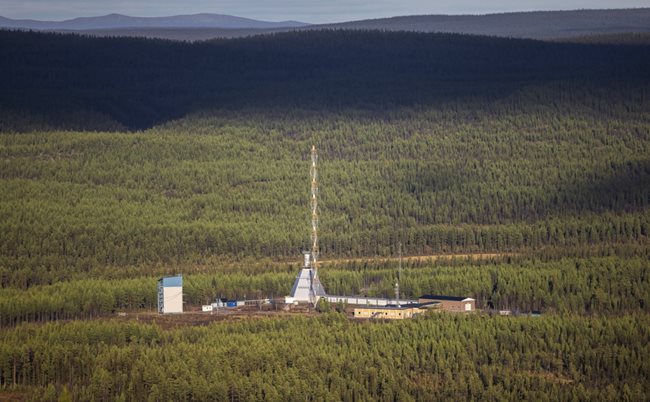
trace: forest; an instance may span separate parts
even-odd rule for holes
[[[612,257],[562,258],[544,262],[528,257],[508,262],[498,261],[471,262],[460,260],[446,264],[426,262],[406,264],[400,285],[403,298],[416,298],[427,293],[470,295],[477,300],[477,307],[488,310],[511,310],[524,313],[535,311],[561,314],[576,313],[606,315],[645,312],[650,304],[650,279],[646,257]],[[86,319],[113,315],[118,312],[157,309],[156,278],[144,276],[124,278],[111,278],[81,279],[32,287],[28,289],[6,288],[0,292],[0,327],[11,327],[23,322],[42,322],[75,318]],[[216,298],[243,299],[254,299],[283,296],[289,293],[298,269],[296,265],[262,266],[247,270],[211,267],[208,273],[195,273],[186,276],[183,291],[185,303],[189,306],[213,303]],[[323,265],[321,276],[325,289],[332,295],[365,295],[373,297],[387,297],[393,294],[397,268],[395,263],[368,263],[338,266]]]
[[[444,314],[391,323],[352,322],[336,312],[314,318],[295,317],[252,320],[236,323],[164,330],[155,325],[93,321],[20,326],[3,332],[0,341],[0,385],[33,387],[35,400],[56,401],[58,397],[78,400],[119,401],[261,401],[314,400],[332,401],[500,400],[569,400],[638,401],[647,399],[648,391],[650,333],[647,313],[607,317],[586,317],[577,315],[495,319],[476,315]]]
[[[78,35],[0,30],[0,107],[3,111],[0,131],[31,131],[35,129],[104,130],[144,129],[163,122],[180,118],[189,113],[212,108],[235,111],[248,107],[286,111],[296,108],[345,112],[351,108],[377,111],[382,115],[393,109],[477,97],[488,101],[504,98],[533,84],[549,87],[570,87],[571,95],[586,88],[619,95],[621,89],[632,89],[635,94],[628,102],[636,104],[639,96],[647,98],[650,58],[647,45],[552,43],[538,41],[437,33],[328,30],[280,33],[243,38],[189,43],[131,38],[91,38]]]
[[[313,31],[194,43],[23,32],[0,31],[0,246],[0,399],[99,401],[414,400],[650,400],[650,53],[646,44],[559,43],[444,34],[362,31]],[[310,238],[309,151],[314,144],[319,154],[320,277],[329,294],[392,296],[398,268],[398,243],[404,255],[400,288],[407,299],[427,293],[471,296],[483,312],[470,315],[435,313],[402,322],[356,322],[339,313],[290,314],[217,322],[204,326],[165,326],[120,317],[156,311],[156,280],[163,275],[183,273],[185,306],[193,309],[218,298],[270,298],[287,296]],[[522,315],[505,317],[487,313],[506,309]],[[491,253],[489,259],[466,258],[477,253]]]
[[[394,256],[399,241],[410,255],[479,252],[505,252],[627,245],[645,247],[650,229],[650,141],[648,99],[618,95],[534,87],[487,105],[477,102],[454,102],[438,108],[409,108],[382,115],[350,110],[345,114],[292,110],[290,114],[262,111],[204,112],[143,131],[114,133],[58,131],[2,134],[0,138],[0,177],[4,190],[0,204],[0,280],[3,286],[25,288],[121,267],[139,267],[142,274],[159,265],[193,266],[214,258],[237,262],[249,258],[271,258],[294,261],[309,240],[309,149],[316,144],[320,160],[321,254],[327,258]]]

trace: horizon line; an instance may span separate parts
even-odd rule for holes
[[[60,23],[73,21],[78,19],[89,18],[98,18],[112,16],[119,16],[133,18],[165,18],[189,16],[210,15],[214,15],[239,18],[262,22],[280,23],[285,22],[294,22],[312,25],[323,25],[362,21],[385,19],[404,17],[427,16],[445,16],[452,17],[475,16],[483,16],[513,14],[542,13],[565,12],[588,11],[614,11],[641,10],[650,9],[650,5],[649,7],[582,8],[545,10],[537,9],[522,11],[507,11],[467,13],[454,14],[450,13],[403,14],[381,17],[373,17],[358,19],[313,23],[301,20],[291,19],[270,20],[266,19],[260,19],[232,14],[224,14],[216,12],[202,12],[186,14],[152,15],[148,16],[140,15],[131,15],[118,12],[111,12],[106,14],[90,15],[84,15],[60,19],[17,18],[4,15],[0,15],[1,18],[9,19],[15,21],[24,21],[41,22]]]

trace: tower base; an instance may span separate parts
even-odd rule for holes
[[[306,303],[312,303],[316,304],[321,297],[326,296],[326,292],[319,279],[315,274],[314,270],[310,268],[303,268],[299,273],[293,285],[290,296],[297,302]],[[312,282],[313,284],[313,291],[312,288]]]

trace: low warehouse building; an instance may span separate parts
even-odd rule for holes
[[[439,303],[431,302],[433,303],[417,304],[409,304],[399,307],[394,305],[390,306],[363,306],[355,307],[353,311],[353,317],[356,318],[381,319],[408,319],[424,313],[428,309],[438,308]]]
[[[342,303],[349,305],[372,306],[386,306],[397,302],[397,299],[379,298],[375,297],[353,296],[346,296],[326,295],[321,297],[333,304]],[[400,299],[400,302],[403,306],[407,304],[416,304],[417,300]]]
[[[436,302],[440,303],[440,309],[444,311],[459,312],[470,312],[475,311],[476,307],[475,303],[475,299],[467,297],[448,296],[436,295],[422,295],[418,300],[418,302],[423,304],[426,303]]]

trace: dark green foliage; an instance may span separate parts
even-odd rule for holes
[[[316,310],[320,313],[329,313],[333,310],[330,302],[323,298],[319,300],[316,306]]]
[[[227,108],[283,106],[339,109],[353,107],[386,109],[390,107],[432,103],[467,96],[499,97],[533,84],[561,81],[603,86],[615,83],[636,87],[647,84],[650,68],[650,52],[644,46],[580,45],[445,34],[366,31],[317,31],[289,33],[191,44],[176,42],[127,38],[88,38],[79,36],[0,31],[0,107],[9,113],[0,122],[0,131],[25,126],[22,116],[33,114],[57,127],[81,128],[85,122],[78,115],[88,115],[87,128],[116,128],[120,124],[131,128],[142,128],[211,106]],[[119,123],[109,124],[107,117]]]
[[[0,386],[9,387],[16,385],[33,387],[33,399],[43,399],[49,385],[67,385],[76,400],[173,400],[186,401],[269,400],[273,401],[314,400],[513,400],[646,400],[649,395],[650,321],[646,313],[607,318],[549,315],[538,318],[509,318],[439,314],[427,318],[388,323],[352,323],[334,312],[319,318],[291,318],[255,320],[165,331],[156,326],[131,323],[95,322],[23,326],[0,332]]]

